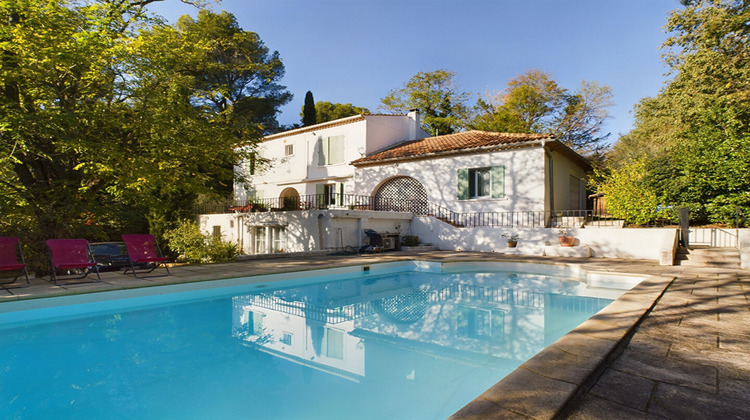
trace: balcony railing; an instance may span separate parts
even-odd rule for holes
[[[569,228],[582,226],[584,223],[601,227],[623,227],[623,220],[616,220],[604,210],[517,211],[511,212],[457,212],[439,205],[422,200],[385,198],[361,195],[330,193],[332,194],[317,194],[285,198],[257,199],[198,206],[197,211],[202,214],[313,210],[320,209],[342,209],[399,212],[410,212],[418,216],[432,216],[439,220],[457,227],[512,227]],[[660,217],[649,222],[648,226],[662,226],[676,224],[676,210],[673,214],[668,211],[660,210]]]

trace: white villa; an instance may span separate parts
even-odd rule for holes
[[[574,217],[574,212],[585,209],[585,177],[591,166],[585,159],[552,136],[541,134],[516,134],[473,131],[430,137],[421,129],[419,114],[416,110],[404,115],[359,115],[266,136],[258,148],[258,156],[268,164],[260,166],[249,160],[235,169],[249,178],[249,183],[235,185],[235,199],[238,205],[223,214],[204,214],[199,218],[203,231],[238,244],[243,254],[271,254],[283,252],[330,252],[360,249],[368,240],[365,230],[374,230],[382,236],[384,249],[398,248],[400,237],[411,235],[444,250],[465,250],[544,255],[603,256],[668,260],[663,254],[669,247],[673,258],[675,245],[673,230],[649,229],[644,243],[625,246],[601,229],[582,229],[583,217]],[[580,246],[561,250],[554,246],[561,226],[568,228]],[[502,234],[521,234],[518,248],[509,249]],[[634,229],[628,240],[637,239]]]
[[[251,161],[236,169],[251,177],[251,184],[235,186],[235,200],[257,199],[288,198],[319,194],[334,198],[336,194],[355,194],[355,169],[350,162],[408,140],[427,137],[426,133],[420,127],[418,111],[413,111],[406,115],[359,115],[279,133],[265,137],[259,148],[258,154],[269,162],[264,168],[256,170]]]

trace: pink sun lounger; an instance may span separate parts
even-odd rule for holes
[[[131,264],[131,269],[135,278],[137,278],[135,264],[141,264],[146,263],[153,264],[151,269],[147,273],[151,272],[157,268],[159,264],[163,264],[168,276],[170,274],[166,262],[170,259],[163,256],[160,248],[153,235],[147,234],[123,234],[122,239],[125,244]],[[126,268],[125,273],[129,270]]]
[[[52,277],[56,285],[59,285],[57,275],[58,270],[68,271],[75,270],[81,270],[84,274],[80,277],[74,277],[77,279],[85,278],[91,271],[95,271],[97,278],[96,282],[101,280],[97,265],[93,258],[90,250],[88,241],[84,239],[51,239],[46,241],[49,251],[49,257],[52,270]]]
[[[6,271],[17,270],[20,272],[13,278],[12,282],[15,282],[18,277],[22,274],[24,274],[26,279],[26,285],[30,285],[27,269],[27,264],[25,263],[22,249],[20,241],[17,237],[5,236],[0,236],[0,271]]]

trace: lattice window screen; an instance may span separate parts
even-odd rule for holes
[[[375,194],[375,209],[385,211],[410,211],[416,214],[422,215],[427,213],[427,207],[428,197],[425,188],[420,182],[413,178],[409,177],[397,177],[387,181],[379,188]]]

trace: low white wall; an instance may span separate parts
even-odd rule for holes
[[[542,255],[546,245],[559,246],[558,228],[457,228],[430,217],[414,217],[411,226],[411,234],[418,236],[422,242],[430,243],[442,250],[456,250],[486,252],[510,252],[528,255]],[[570,234],[576,237],[576,246],[586,246],[590,248],[592,257],[657,260],[664,265],[671,265],[674,259],[675,246],[677,235],[677,229],[615,229],[598,228],[594,229],[571,229]],[[517,233],[520,237],[516,250],[510,250],[502,233]],[[671,259],[662,255],[666,249],[671,250]]]
[[[746,229],[743,229],[738,232],[738,246],[740,253],[741,269],[750,269],[750,230]]]

